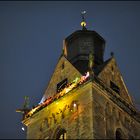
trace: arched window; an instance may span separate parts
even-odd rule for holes
[[[120,128],[117,129],[115,135],[116,133],[116,140],[120,140],[123,139],[122,136],[123,138],[122,133],[122,132]]]
[[[57,132],[56,139],[66,140],[64,139],[66,139],[66,130],[65,129],[61,129]]]

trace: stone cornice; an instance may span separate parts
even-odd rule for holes
[[[126,112],[132,117],[140,123],[140,115],[139,113],[134,106],[133,106],[128,103],[123,99],[114,91],[104,83],[102,83],[104,82],[100,80],[102,79],[97,78],[99,77],[94,76],[93,82],[103,90],[108,91],[106,92],[110,99],[122,109]]]

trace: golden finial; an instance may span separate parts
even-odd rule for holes
[[[86,11],[82,11],[81,13],[82,19],[81,26],[84,28],[82,29],[86,29],[85,26],[86,26],[85,17]]]

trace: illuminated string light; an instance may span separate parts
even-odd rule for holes
[[[54,99],[57,99],[61,97],[67,93],[69,92],[80,84],[84,83],[87,79],[89,76],[89,72],[87,72],[85,76],[81,76],[81,78],[76,77],[73,81],[74,82],[70,83],[68,87],[64,88],[61,92],[57,93],[57,96],[51,97],[50,97],[43,102],[39,103],[39,105],[34,108],[27,113],[26,116],[26,117],[30,117],[31,116],[36,112],[41,109],[41,108],[46,106],[53,102]],[[75,106],[73,107],[76,107],[76,103],[72,104]],[[24,131],[26,130],[22,128],[23,132]],[[58,104],[57,102],[56,104]]]

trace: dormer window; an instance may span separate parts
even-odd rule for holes
[[[120,89],[114,82],[110,81],[110,85],[111,89],[115,91],[116,93],[120,94]]]
[[[68,82],[68,79],[66,77],[65,79],[58,83],[57,86],[57,92],[59,92],[65,88]]]
[[[62,66],[62,70],[63,70],[65,66],[63,61],[61,68]]]
[[[113,73],[114,70],[114,67],[112,65],[111,69]]]

